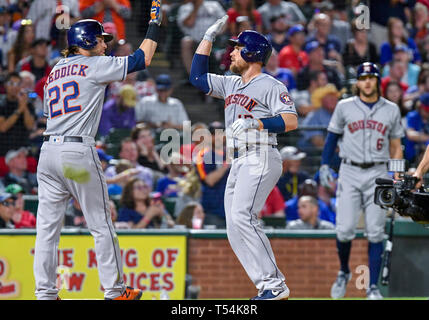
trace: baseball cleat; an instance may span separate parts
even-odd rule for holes
[[[123,293],[119,296],[113,299],[106,299],[109,300],[138,300],[141,298],[143,291],[139,289],[135,289],[131,287],[126,287],[126,288]]]
[[[252,300],[288,300],[289,295],[290,293],[290,291],[287,287],[286,289],[282,291],[272,290],[265,290],[261,293],[251,299]]]
[[[350,280],[352,276],[351,273],[344,273],[343,271],[339,271],[336,280],[332,286],[331,289],[331,298],[336,299],[342,298],[345,296],[347,284]]]
[[[367,291],[367,300],[382,300],[383,298],[383,297],[380,292],[377,286],[378,285],[371,285],[371,286]]]

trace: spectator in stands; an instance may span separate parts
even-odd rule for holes
[[[187,167],[183,165],[182,157],[180,153],[173,152],[169,160],[170,163],[167,164],[168,174],[160,178],[157,182],[155,191],[161,193],[163,197],[178,197],[178,182],[183,179],[188,169]]]
[[[368,31],[364,28],[360,28],[356,19],[351,22],[351,29],[353,38],[349,38],[344,48],[343,55],[343,62],[345,67],[351,67],[355,68],[364,62],[369,61],[377,62],[379,59],[376,46],[372,42],[368,40]],[[355,74],[355,69],[351,73]]]
[[[138,156],[138,151],[136,143],[130,138],[125,138],[121,143],[119,154],[120,159],[129,160],[134,168],[138,169],[139,173],[137,177],[143,181],[152,189],[153,187],[153,173],[151,169],[142,166],[137,162]],[[116,166],[112,166],[107,169],[105,173],[107,178],[111,178],[117,175]]]
[[[271,191],[266,200],[262,209],[258,214],[258,218],[269,217],[285,217],[285,211],[284,213],[285,205],[285,201],[278,187],[274,186],[273,190]]]
[[[345,48],[346,43],[352,36],[350,23],[347,21],[345,21],[338,17],[339,16],[334,4],[330,1],[325,1],[318,3],[317,7],[320,11],[320,13],[326,14],[330,18],[331,22],[330,34],[336,37],[339,41],[342,49]],[[338,5],[338,2],[335,4]],[[368,60],[371,61],[373,60]]]
[[[7,69],[8,59],[8,53],[11,49],[16,39],[17,35],[17,31],[11,28],[10,21],[10,15],[5,7],[1,5],[0,10],[0,46],[1,54],[0,58],[1,64],[2,69]]]
[[[177,23],[184,35],[181,41],[181,51],[182,61],[188,74],[190,73],[191,66],[193,57],[196,47],[203,37],[208,27],[214,24],[219,19],[225,15],[226,13],[218,1],[198,0],[190,0],[179,7],[177,19]]]
[[[48,48],[49,42],[44,39],[36,39],[31,46],[31,54],[27,58],[23,59],[18,63],[16,67],[18,71],[28,71],[35,75],[35,80],[36,82],[42,78],[49,75],[52,69],[47,60],[48,52]]]
[[[103,136],[107,135],[111,129],[130,129],[134,128],[136,123],[135,116],[135,107],[137,102],[136,91],[132,85],[125,85],[120,88],[119,93],[119,97],[115,99],[111,99],[104,103],[98,133]]]
[[[6,95],[0,98],[0,156],[4,156],[8,150],[29,145],[29,135],[34,126],[35,120],[34,108],[32,104],[28,102],[28,95],[21,88],[22,83],[21,78],[18,73],[13,72],[7,75],[5,82]]]
[[[310,73],[313,71],[323,71],[326,73],[329,83],[334,83],[339,91],[342,87],[342,81],[343,77],[336,69],[330,66],[324,64],[325,57],[323,48],[318,41],[311,41],[306,44],[305,49],[308,55],[309,59],[309,63],[299,71],[296,79],[297,85],[297,90],[305,90],[309,87],[310,79]]]
[[[323,13],[316,13],[313,18],[314,29],[311,33],[310,31],[305,43],[308,43],[314,41],[318,41],[325,51],[325,57],[330,58],[333,53],[334,50],[337,55],[342,53],[342,49],[340,40],[336,36],[331,34],[331,30],[332,22],[331,18],[327,15]]]
[[[303,196],[299,198],[298,207],[299,219],[291,221],[286,225],[286,229],[295,230],[313,230],[317,229],[322,230],[335,230],[335,225],[329,221],[321,220],[319,217],[320,214],[319,209],[319,204],[316,198],[309,196]]]
[[[189,120],[189,118],[182,102],[178,99],[170,96],[173,91],[171,77],[167,74],[161,74],[156,79],[156,90],[157,94],[145,97],[137,104],[135,112],[136,112],[136,122],[144,122],[154,128],[172,128],[180,130],[183,128],[183,122]]]
[[[175,207],[174,216],[178,217],[183,208],[188,204],[194,202],[200,202],[201,196],[201,184],[199,176],[196,171],[195,165],[185,174],[185,178],[178,182],[178,196],[175,202]]]
[[[250,29],[254,30],[260,33],[262,32],[262,18],[259,12],[255,8],[253,0],[232,0],[232,6],[227,10],[228,18],[227,24],[229,32],[231,36],[236,36],[239,34],[237,25],[237,21],[236,21],[239,16],[247,16],[250,23]]]
[[[124,185],[133,178],[134,178],[140,173],[138,169],[133,167],[132,163],[130,161],[123,159],[119,160],[114,162],[116,162],[114,166],[116,175],[110,177],[106,177],[106,182],[108,186],[108,192],[109,196],[117,195],[121,195]],[[103,167],[103,162],[100,157],[101,162]]]
[[[117,29],[117,35],[118,39],[126,39],[126,29],[125,22],[131,18],[131,5],[129,0],[80,0],[79,2],[81,15],[84,20],[88,18],[97,20],[103,23],[108,22],[113,22]]]
[[[399,83],[395,81],[390,81],[387,85],[385,89],[385,95],[384,97],[388,100],[395,103],[399,107],[401,115],[402,120],[402,124],[405,129],[406,125],[406,116],[410,109],[408,109],[405,105],[403,100],[404,94],[401,87]]]
[[[37,194],[37,179],[36,174],[30,173],[27,169],[27,158],[28,152],[26,148],[22,147],[15,150],[13,149],[8,151],[5,157],[5,162],[9,170],[9,171],[3,178],[3,182],[5,186],[12,184],[18,184],[22,186],[26,194]]]
[[[289,25],[284,14],[279,13],[271,17],[270,21],[271,25],[270,32],[266,36],[275,51],[280,52],[289,42],[287,36],[287,32]]]
[[[381,82],[381,86],[382,94],[385,95],[385,89],[387,85],[390,81],[395,81],[399,83],[403,91],[406,92],[408,89],[408,84],[402,81],[406,73],[406,69],[407,69],[406,65],[403,61],[399,60],[394,60],[389,63],[389,74],[385,76],[382,77]]]
[[[155,138],[153,133],[151,129],[143,123],[138,123],[131,133],[131,138],[137,145],[139,153],[138,159],[138,163],[143,166],[159,172],[167,173],[167,169],[165,163],[161,159],[159,154],[155,147]]]
[[[407,91],[405,91],[405,95],[404,99],[406,102],[408,109],[416,109],[416,105],[421,95],[427,92],[429,92],[429,66],[423,65],[418,77],[418,81],[416,86],[409,87]]]
[[[421,63],[421,57],[415,42],[411,37],[406,37],[406,32],[403,21],[395,17],[390,17],[388,21],[388,40],[383,43],[380,48],[380,63],[383,67],[387,63],[393,59],[393,54],[395,47],[402,45],[407,47],[412,53],[412,62],[417,63]]]
[[[327,128],[338,101],[341,94],[332,83],[317,89],[312,93],[312,104],[317,110],[310,112],[302,122],[302,126],[307,127],[320,127]],[[322,149],[324,145],[327,132],[319,130],[307,130],[303,132],[303,139],[300,144],[302,148],[309,147],[314,147]]]
[[[15,203],[16,198],[11,194],[9,193],[0,193],[0,229],[14,229],[15,227],[12,220]]]
[[[427,35],[424,39],[422,45],[422,47],[420,51],[422,58],[422,63],[424,64],[429,62],[429,35]]]
[[[330,209],[328,205],[318,197],[318,187],[317,182],[312,179],[306,179],[299,187],[298,194],[293,198],[285,202],[285,208],[286,218],[287,222],[294,220],[299,219],[298,208],[298,203],[299,199],[303,196],[311,196],[317,199],[319,207],[319,218],[322,220],[328,221],[335,224],[335,213]]]
[[[418,78],[421,68],[420,66],[411,62],[411,58],[412,54],[406,45],[399,45],[394,48],[393,59],[394,61],[398,60],[403,62],[403,63],[406,68],[405,73],[402,78],[401,81],[409,86],[414,86],[417,84]],[[383,69],[383,76],[388,76],[390,67],[387,64]]]
[[[161,199],[162,198],[151,199],[150,194],[150,187],[138,178],[134,178],[125,185],[120,201],[121,207],[118,213],[118,222],[128,222],[130,228],[136,229],[151,228],[171,227],[175,224],[171,217],[166,211]]]
[[[429,30],[428,26],[429,20],[429,12],[428,7],[420,3],[416,3],[413,9],[412,20],[412,27],[409,33],[410,38],[414,39],[415,42],[420,53],[422,53],[423,46],[426,36],[429,35]]]
[[[305,42],[305,30],[303,26],[299,25],[295,25],[288,30],[287,35],[290,44],[284,47],[279,53],[278,58],[279,66],[282,68],[287,68],[291,70],[295,77],[301,69],[308,64],[308,56],[306,52],[302,49]]]
[[[290,70],[286,68],[279,68],[278,63],[278,56],[277,52],[274,48],[272,52],[272,53],[266,65],[263,69],[263,72],[268,74],[272,76],[276,79],[280,81],[286,86],[289,91],[296,90],[296,85],[294,77],[294,75],[291,70]]]
[[[210,143],[204,142],[205,146],[199,153],[195,161],[198,174],[200,178],[201,182],[202,195],[201,200],[202,205],[206,214],[206,225],[216,225],[217,228],[225,228],[226,224],[225,220],[224,199],[226,184],[230,168],[230,166],[226,161],[226,157],[224,149],[224,135],[216,134],[216,130],[223,129],[224,131],[224,125],[217,121],[210,123],[209,130],[212,135]]]
[[[419,161],[418,157],[425,151],[426,147],[429,143],[429,93],[425,93],[420,96],[419,102],[416,110],[409,112],[406,117],[407,118],[406,137],[405,144],[404,157],[411,163],[415,163]]]
[[[296,147],[292,146],[285,146],[280,150],[280,154],[282,159],[282,175],[277,183],[277,187],[278,187],[281,194],[285,201],[289,200],[297,195],[299,187],[309,176],[307,172],[302,170],[301,167],[302,160],[306,157],[306,152],[300,152]]]
[[[22,85],[21,86],[23,91],[27,93],[29,101],[34,107],[34,111],[38,119],[42,117],[43,113],[43,99],[41,99],[35,91],[36,79],[35,75],[31,72],[26,70],[24,71],[19,72],[19,76],[20,76],[22,81]]]
[[[24,198],[23,200],[24,191],[22,187],[18,184],[11,184],[6,187],[5,192],[11,194],[16,197],[15,206],[13,209],[13,213],[12,220],[16,229],[27,228],[36,228],[36,218],[34,214],[29,211],[24,210]]]
[[[179,214],[176,220],[176,224],[185,226],[189,229],[203,229],[205,216],[204,210],[202,206],[197,202],[190,202],[185,206]]]
[[[299,116],[300,124],[309,112],[316,110],[316,108],[312,105],[311,96],[316,89],[322,87],[326,86],[328,83],[328,79],[326,73],[323,71],[311,71],[309,74],[309,79],[310,83],[308,88],[301,90],[296,90],[291,93]]]
[[[271,25],[269,20],[274,16],[278,14],[285,14],[285,19],[291,27],[296,24],[300,24],[305,25],[307,21],[305,17],[298,6],[294,2],[290,1],[276,0],[268,0],[257,9],[262,16],[264,28],[266,32],[270,32]]]
[[[402,1],[380,0],[375,1],[369,1],[370,23],[370,37],[373,42],[379,49],[383,43],[388,39],[388,20],[392,17],[398,19],[404,23],[407,23],[407,12],[415,3],[415,1]]]
[[[20,60],[27,57],[31,54],[31,46],[35,38],[34,27],[31,20],[25,19],[21,21],[21,25],[18,31],[18,33],[14,44],[8,53],[8,60],[7,64],[9,73],[14,72],[17,65]]]

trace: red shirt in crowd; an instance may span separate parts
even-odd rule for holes
[[[275,186],[269,195],[259,215],[259,217],[265,217],[270,216],[275,213],[281,210],[284,210],[285,206],[285,202],[283,197],[278,187],[276,186]]]
[[[296,52],[292,46],[293,45],[288,45],[283,48],[279,53],[278,57],[279,67],[283,68],[287,68],[293,71],[295,74],[308,64],[309,61],[307,53],[303,51]]]
[[[236,22],[237,17],[241,15],[233,8],[229,8],[227,12],[228,16],[228,24],[235,24]],[[252,11],[254,23],[254,27],[263,25],[262,24],[262,19],[261,14],[256,10],[254,10]]]
[[[35,228],[36,226],[36,218],[31,212],[22,210],[19,214],[20,216],[19,221],[16,221],[14,218],[14,225],[16,229],[27,228]]]
[[[385,90],[388,84],[391,80],[390,76],[385,76],[387,77],[382,78],[381,83],[381,88],[383,97],[385,94]],[[403,92],[406,92],[409,87],[407,84],[401,81],[399,84]]]

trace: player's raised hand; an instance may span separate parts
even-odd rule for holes
[[[319,174],[320,184],[323,186],[327,188],[331,188],[331,185],[334,180],[334,178],[328,165],[325,164],[321,166],[319,170]]]
[[[260,125],[259,121],[256,119],[251,118],[247,119],[240,118],[235,121],[234,122],[231,127],[233,137],[238,137],[244,130],[253,129],[259,129]]]
[[[162,20],[162,15],[161,4],[162,6],[161,0],[153,0],[152,3],[149,23],[154,23],[158,25],[158,26],[161,24]]]
[[[212,42],[215,40],[216,36],[220,34],[224,31],[226,23],[228,19],[228,15],[224,15],[224,16],[216,21],[213,25],[208,28],[203,38],[205,40]]]

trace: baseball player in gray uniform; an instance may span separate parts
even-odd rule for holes
[[[190,76],[191,83],[208,95],[225,100],[225,117],[227,146],[238,151],[238,155],[234,156],[227,182],[224,198],[227,234],[231,247],[250,278],[258,290],[257,300],[280,300],[289,298],[289,289],[285,283],[285,278],[277,266],[270,243],[258,221],[257,216],[270,192],[276,184],[282,172],[282,161],[277,147],[276,134],[297,129],[297,116],[294,104],[285,86],[274,78],[261,72],[271,53],[271,45],[264,36],[254,31],[246,30],[239,35],[237,40],[229,40],[234,49],[231,55],[231,71],[239,76],[224,76],[208,73],[208,60],[214,39],[223,29],[228,17],[224,16],[208,29],[194,56]]]
[[[39,202],[37,216],[37,233],[35,247],[34,272],[37,299],[50,300],[59,299],[56,284],[57,252],[62,224],[67,204],[71,197],[75,198],[81,206],[88,228],[95,240],[95,249],[101,285],[104,289],[104,299],[137,300],[142,296],[142,290],[124,286],[122,263],[118,239],[112,224],[106,182],[96,150],[94,138],[97,132],[101,115],[106,86],[111,82],[124,80],[127,74],[143,69],[149,65],[156,49],[160,20],[160,0],[153,0],[152,5],[151,18],[146,36],[139,48],[132,55],[125,57],[104,56],[106,45],[113,37],[105,32],[101,23],[90,19],[77,21],[68,31],[68,48],[62,53],[66,56],[55,65],[47,80],[44,90],[44,114],[47,118],[47,125],[41,150],[37,173],[39,188]]]
[[[322,185],[329,187],[329,183],[333,178],[328,166],[336,148],[338,141],[342,161],[339,171],[337,190],[337,213],[336,218],[337,250],[341,267],[336,280],[331,289],[331,298],[341,298],[345,296],[347,283],[351,278],[351,273],[348,265],[351,248],[351,242],[355,236],[355,231],[362,211],[365,216],[366,233],[369,244],[368,248],[370,281],[367,295],[367,299],[383,299],[377,286],[382,260],[384,231],[386,214],[385,210],[374,204],[375,178],[388,178],[387,163],[389,159],[402,159],[401,137],[405,134],[401,124],[401,116],[398,106],[380,96],[380,75],[377,65],[366,61],[357,68],[356,96],[341,100],[337,105],[328,126],[328,134],[322,155],[322,165],[320,169],[320,180]]]

